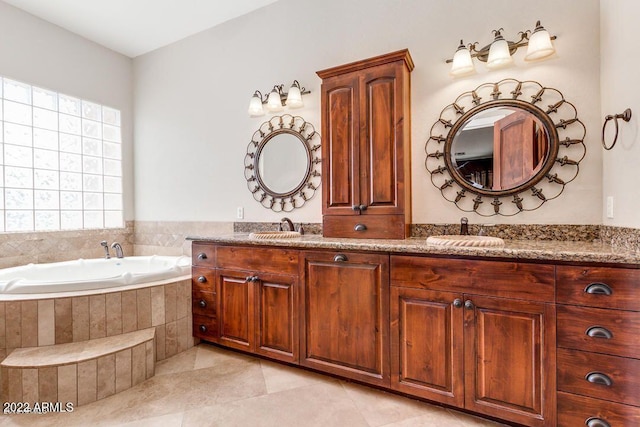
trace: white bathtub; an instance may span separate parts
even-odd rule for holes
[[[104,259],[80,259],[71,261],[43,264],[32,264],[4,269],[0,269],[0,294],[30,294],[72,292],[100,289],[106,289],[144,283],[153,283],[185,276],[190,274],[191,258],[184,256],[132,256],[131,257]]]

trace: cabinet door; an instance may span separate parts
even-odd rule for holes
[[[465,295],[465,408],[475,411],[530,426],[554,425],[556,408],[555,351],[555,309],[553,305],[516,300],[493,298]]]
[[[371,254],[307,252],[305,256],[302,307],[304,325],[301,340],[301,364],[328,372],[374,384],[389,386],[389,349],[388,345],[389,317],[388,256]]]
[[[218,313],[219,331],[218,343],[231,347],[251,352],[254,334],[253,316],[254,299],[252,282],[248,279],[251,275],[246,272],[222,269],[218,271],[217,276]]]
[[[255,317],[256,321],[255,352],[273,358],[289,362],[298,362],[298,331],[296,289],[297,278],[293,276],[286,276],[258,273],[257,276],[259,280],[255,282],[255,296],[256,306]]]
[[[463,360],[463,323],[462,294],[395,287],[391,286],[391,387],[401,392],[460,407],[464,405]]]

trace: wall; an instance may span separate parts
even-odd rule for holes
[[[130,222],[134,217],[133,170],[133,77],[132,60],[0,1],[0,26],[3,34],[0,38],[0,75],[113,107],[121,110],[123,142],[124,217]],[[33,233],[8,233],[0,235],[0,267],[32,262],[48,262],[82,257],[99,256],[102,249],[99,245],[100,239],[119,240],[126,245],[125,250],[132,250],[127,241],[132,239],[132,223],[122,229],[107,231],[100,230]]]
[[[247,144],[265,118],[249,118],[246,111],[253,90],[264,91],[281,82],[288,86],[296,78],[313,93],[304,97],[305,108],[293,111],[320,127],[319,98],[320,81],[315,71],[408,47],[417,66],[412,74],[412,163],[414,223],[455,222],[463,213],[444,199],[432,185],[424,168],[424,143],[441,110],[459,94],[483,83],[508,77],[540,81],[543,85],[560,89],[568,100],[577,106],[580,119],[587,125],[587,153],[576,181],[570,183],[562,196],[532,213],[488,220],[469,215],[471,222],[601,224],[602,152],[600,148],[599,35],[599,0],[531,1],[498,0],[442,2],[418,0],[355,0],[345,1],[281,0],[262,9],[135,59],[135,153],[136,221],[235,221],[236,206],[245,207],[245,221],[278,221],[282,216],[260,206],[248,192],[242,166]],[[518,31],[532,29],[537,18],[556,36],[557,57],[538,64],[523,64],[521,51],[515,56],[519,66],[487,73],[481,64],[479,75],[455,80],[449,77],[445,59],[451,57],[460,39],[490,43],[492,29],[504,27],[504,34],[514,39]],[[296,222],[321,222],[320,192],[310,203],[288,215]]]
[[[599,126],[602,126],[605,116],[623,112],[627,108],[631,108],[633,113],[631,121],[627,123],[620,121],[620,130],[618,142],[612,150],[603,153],[603,223],[610,226],[640,228],[640,200],[637,196],[640,179],[640,169],[638,165],[640,154],[639,118],[640,114],[640,87],[637,82],[637,71],[640,66],[640,60],[637,55],[636,31],[640,12],[640,3],[634,0],[600,0],[601,26],[601,113]],[[606,208],[606,197],[614,197],[614,218],[607,218]],[[611,142],[613,137],[612,133],[607,132],[607,142]],[[613,124],[609,122],[607,131],[614,129]]]

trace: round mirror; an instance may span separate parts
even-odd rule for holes
[[[267,190],[276,195],[284,195],[299,188],[306,180],[306,176],[309,170],[309,156],[305,141],[297,133],[291,132],[287,129],[282,129],[271,134],[264,142],[256,157],[257,161],[257,177]]]
[[[320,160],[318,156],[320,147],[320,136],[311,124],[298,116],[283,115],[273,117],[268,121],[263,123],[253,136],[248,146],[244,164],[247,183],[253,197],[265,207],[278,212],[287,212],[300,207],[313,196],[320,183]]]

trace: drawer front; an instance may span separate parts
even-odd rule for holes
[[[216,317],[216,294],[209,292],[204,292],[193,290],[192,295],[192,312],[195,314]]]
[[[557,360],[558,390],[632,405],[640,406],[640,360],[579,351],[566,349],[559,349],[557,353]]]
[[[638,302],[640,295],[640,269],[610,268],[602,267],[557,266],[557,302],[562,303],[605,308],[610,308],[640,311],[640,306]]]
[[[635,312],[566,306],[557,306],[557,341],[559,347],[570,348],[625,357],[637,358],[640,354],[640,312]]]
[[[408,236],[408,228],[405,226],[404,215],[364,215],[325,215],[323,218],[323,237],[363,238],[392,239],[403,239]]]
[[[194,314],[193,317],[193,336],[199,338],[206,340],[216,341],[219,335],[217,318],[215,317],[198,315]]]
[[[587,426],[599,427],[608,425],[611,427],[636,427],[640,425],[640,408],[615,403],[597,399],[560,392],[558,394],[558,410],[557,425],[562,427]],[[599,423],[598,419],[607,423]]]
[[[391,283],[399,286],[468,293],[474,288],[478,288],[478,294],[507,298],[526,299],[530,301],[551,302],[555,300],[554,266],[543,264],[529,264],[513,262],[458,260],[412,256],[391,256]]]
[[[192,289],[195,291],[199,291],[215,293],[215,270],[210,269],[206,268],[196,267],[192,267]]]
[[[230,269],[257,271],[268,273],[294,275],[298,275],[298,251],[296,250],[274,248],[252,247],[217,246],[216,254],[218,267]]]
[[[197,243],[195,241],[192,245],[192,266],[212,267],[211,268],[215,267],[215,250],[216,246],[212,244]]]

